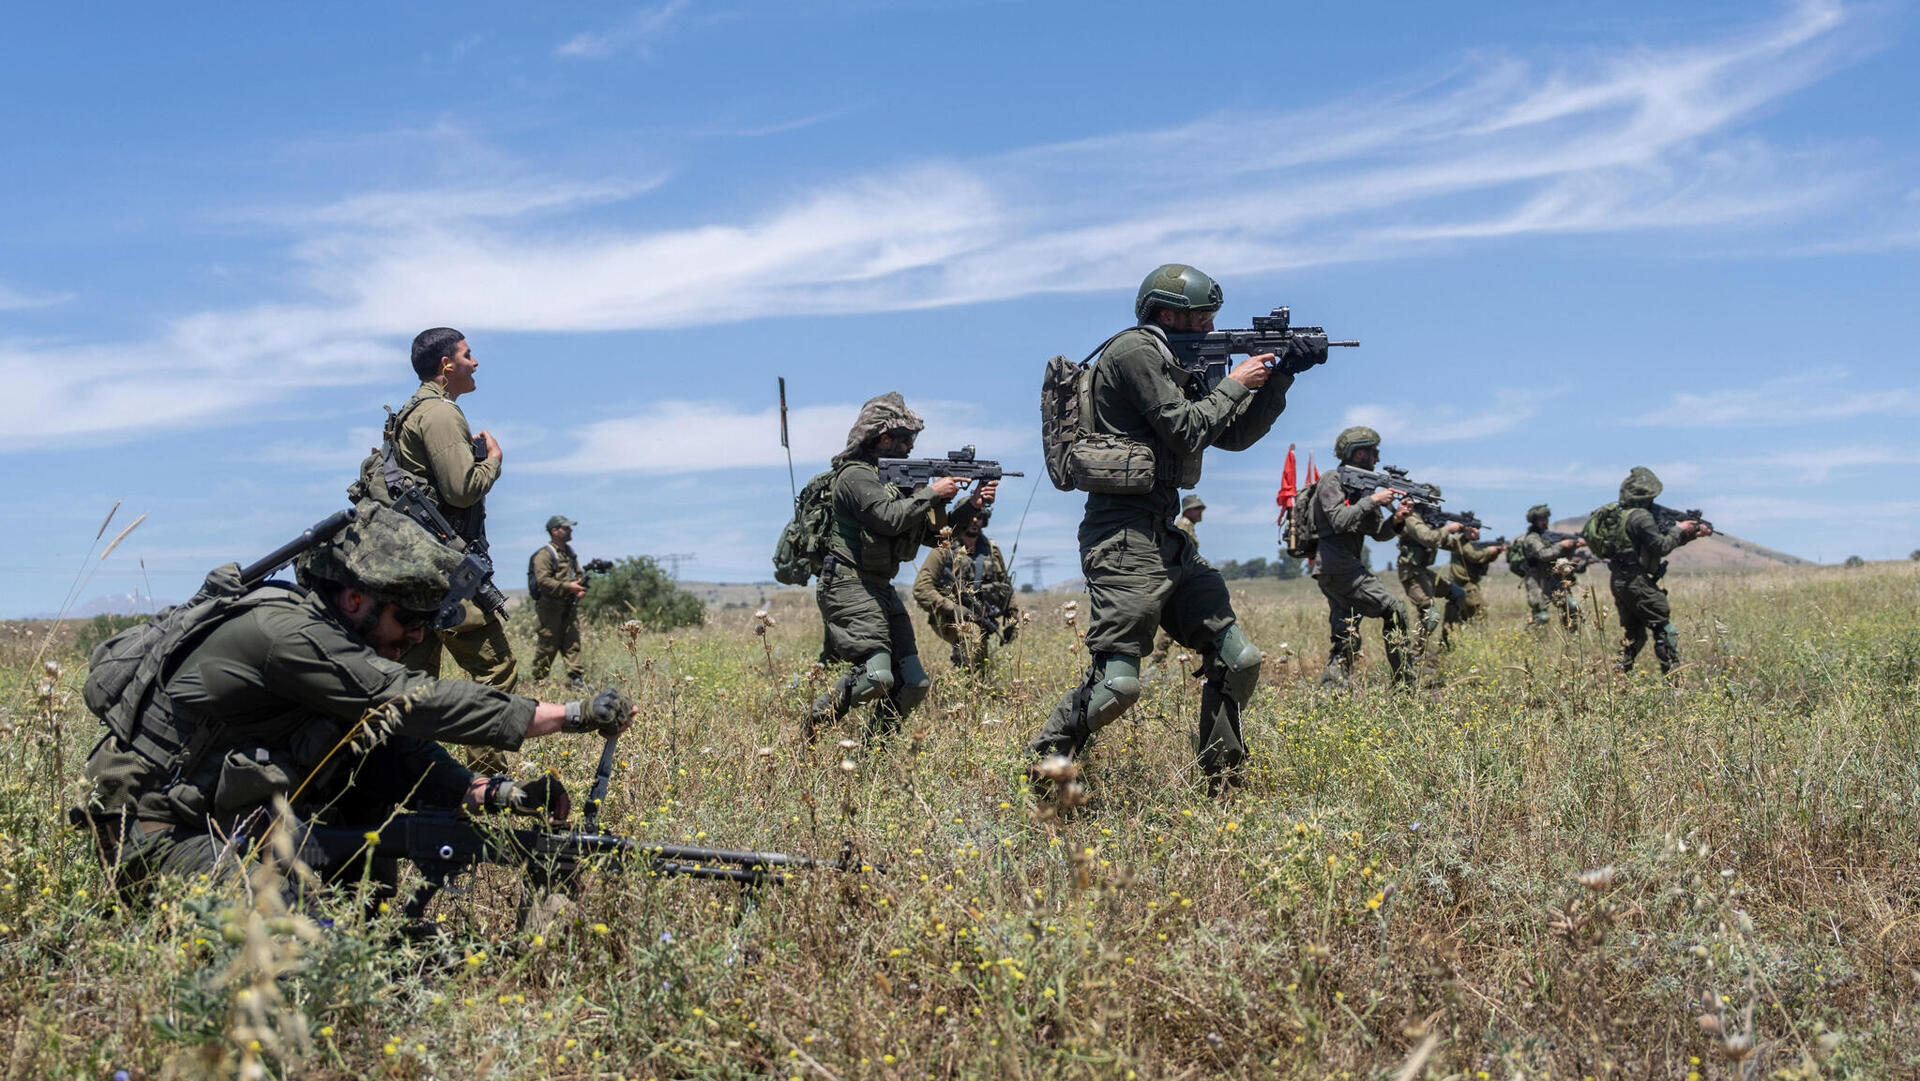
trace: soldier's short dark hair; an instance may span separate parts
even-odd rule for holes
[[[421,380],[426,381],[434,379],[442,370],[442,359],[451,355],[460,342],[465,341],[465,334],[455,329],[444,326],[423,331],[413,339],[411,351],[411,365]]]

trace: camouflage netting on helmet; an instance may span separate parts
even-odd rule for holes
[[[304,580],[317,579],[344,585],[413,611],[430,612],[439,608],[450,587],[450,574],[460,564],[460,556],[406,516],[381,505],[365,501],[356,511],[355,520],[331,541],[301,556],[297,564]]]
[[[1200,496],[1196,492],[1183,497],[1180,506],[1182,511],[1196,508],[1205,509],[1206,505]]]
[[[1550,506],[1542,504],[1531,507],[1527,512],[1526,517],[1528,521],[1546,521],[1551,518]]]
[[[1633,505],[1649,503],[1663,492],[1663,484],[1651,470],[1644,467],[1637,466],[1632,468],[1628,476],[1622,483],[1619,489],[1619,502],[1624,505]]]
[[[1362,426],[1353,426],[1345,429],[1337,436],[1334,446],[1336,458],[1344,463],[1351,451],[1366,447],[1377,447],[1380,443],[1379,433],[1370,427]]]
[[[857,419],[848,434],[846,446],[831,462],[836,468],[860,456],[875,439],[888,432],[902,430],[917,433],[924,429],[924,420],[907,407],[902,396],[897,392],[888,392],[868,400],[862,407]]]

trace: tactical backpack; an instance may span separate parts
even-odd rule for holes
[[[1125,437],[1092,432],[1094,361],[1120,334],[1113,335],[1077,364],[1058,354],[1045,365],[1041,391],[1041,421],[1043,453],[1050,481],[1060,490],[1137,496],[1154,490],[1157,478],[1155,455],[1152,445]]]
[[[1519,539],[1507,547],[1505,555],[1507,566],[1514,575],[1525,577],[1528,570],[1528,559]]]
[[[796,496],[793,516],[781,533],[773,558],[776,582],[791,585],[805,585],[812,576],[819,574],[828,551],[833,526],[832,487],[837,470],[829,470],[812,477]]]
[[[213,734],[204,726],[190,732],[145,717],[157,691],[171,675],[174,663],[203,641],[213,629],[230,618],[260,604],[298,597],[288,586],[271,584],[249,589],[243,586],[237,562],[214,568],[194,597],[184,604],[168,607],[146,622],[119,632],[96,646],[91,655],[88,675],[83,685],[83,699],[89,710],[102,720],[115,738],[157,767],[189,772]]]
[[[1310,560],[1317,552],[1317,537],[1313,524],[1313,517],[1309,491],[1296,500],[1295,504],[1285,512],[1281,527],[1281,543],[1290,557]]]
[[[1622,507],[1618,502],[1610,502],[1592,512],[1582,529],[1582,535],[1586,540],[1588,549],[1596,558],[1609,559],[1631,552],[1632,544],[1626,530],[1627,508]]]
[[[527,590],[530,601],[537,603],[541,598],[539,587],[534,568],[534,562],[541,549],[536,549],[534,553],[529,556],[527,568]]]

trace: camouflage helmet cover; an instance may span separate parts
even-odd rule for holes
[[[1182,498],[1180,506],[1181,511],[1198,508],[1205,509],[1206,505],[1201,497],[1196,493],[1190,493]]]
[[[1548,505],[1542,504],[1533,506],[1526,512],[1527,521],[1548,521],[1552,516]]]
[[[1619,502],[1623,504],[1642,504],[1650,502],[1663,492],[1663,484],[1651,470],[1640,466],[1632,468],[1628,476],[1621,484],[1619,490]]]
[[[857,457],[879,436],[895,431],[920,432],[925,426],[923,419],[907,407],[902,396],[897,392],[887,392],[864,403],[853,426],[849,431],[845,448],[832,461],[836,468]]]
[[[1375,430],[1366,426],[1357,425],[1346,428],[1335,439],[1334,448],[1337,459],[1344,463],[1351,451],[1367,447],[1378,447],[1380,443],[1380,434]]]
[[[459,566],[461,557],[403,514],[367,500],[357,509],[355,520],[333,539],[301,556],[297,564],[304,580],[317,579],[344,585],[417,613],[438,610],[450,587],[450,573]]]
[[[1137,292],[1135,310],[1137,321],[1145,323],[1152,308],[1161,307],[1181,311],[1217,311],[1223,302],[1223,294],[1217,282],[1199,270],[1184,264],[1164,264],[1148,274]]]

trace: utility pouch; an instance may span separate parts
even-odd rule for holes
[[[1096,434],[1084,436],[1071,442],[1067,455],[1069,471],[1076,489],[1090,493],[1120,495],[1141,495],[1155,491],[1157,476],[1155,452],[1149,444],[1115,435]]]
[[[293,784],[290,774],[267,749],[257,748],[231,750],[222,758],[214,799],[214,810],[224,813],[266,803],[276,794],[285,794],[291,791]]]

